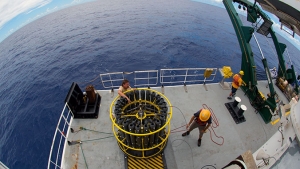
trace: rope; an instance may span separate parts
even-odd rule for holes
[[[82,147],[81,143],[80,146],[84,159],[86,167],[88,169],[87,161],[86,160]]]
[[[224,144],[224,138],[221,136],[216,135],[215,130],[214,132],[214,128],[217,128],[219,125],[217,118],[214,113],[212,109],[205,104],[202,104],[203,108],[210,110],[212,119],[213,121],[211,128],[211,131],[210,128],[208,129],[210,132],[210,137],[212,141],[213,142],[218,145],[220,146]],[[186,124],[183,125],[174,129],[170,130],[170,133],[175,133],[179,132],[186,131],[186,129],[180,130],[176,130],[186,126],[187,124],[186,118],[185,117],[182,112],[178,107],[174,106],[170,106],[170,107],[174,107],[178,109],[181,113],[184,119]],[[218,143],[213,140],[212,136],[212,132],[214,133],[215,137],[220,138],[222,139],[222,143]]]
[[[83,130],[96,132],[106,134],[114,134],[112,133],[102,132],[94,130],[89,129],[82,127],[80,127],[80,130]]]
[[[100,140],[113,137],[115,136],[109,136],[107,137],[106,137],[95,139],[81,141],[79,142],[80,146],[84,159],[86,168],[88,169],[88,167],[86,159],[83,151],[82,144],[83,142],[87,142],[91,141]],[[80,130],[79,131],[83,130],[92,131],[100,133],[108,134],[112,134],[114,133],[109,133],[101,132],[93,130],[85,129],[87,128],[80,127]]]
[[[212,109],[205,104],[202,105],[204,109],[208,109],[211,113],[212,120],[213,122],[211,126],[211,131],[210,128],[208,129],[210,132],[210,137],[212,141],[213,142],[218,145],[221,146],[224,144],[224,137],[216,135],[215,130],[214,132],[214,128],[217,128],[219,125],[217,118],[214,113]],[[212,132],[214,133],[215,137],[220,138],[222,139],[222,143],[218,143],[213,140],[212,136]]]
[[[86,84],[93,82],[99,78],[100,76],[97,75],[97,77],[90,81],[86,82],[78,82],[78,84],[88,85]]]
[[[96,139],[86,140],[80,142],[86,142],[91,141],[100,140],[113,137],[115,136],[107,136],[109,137],[105,137]]]
[[[186,129],[177,131],[173,131],[175,130],[186,126],[186,125],[187,124],[183,125],[174,129],[170,130],[170,133],[174,133],[179,132],[186,131]]]

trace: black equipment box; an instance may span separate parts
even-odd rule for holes
[[[101,97],[97,92],[96,94],[93,88],[92,93],[94,93],[94,95],[95,96],[91,96],[91,101],[88,94],[87,97],[83,95],[83,93],[77,83],[73,82],[65,99],[65,103],[67,103],[69,107],[68,106],[69,110],[71,109],[74,118],[98,118],[99,111],[100,109]],[[92,100],[93,98],[94,97],[94,100]]]

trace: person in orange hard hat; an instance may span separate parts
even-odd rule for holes
[[[201,109],[195,113],[194,114],[190,120],[186,127],[189,130],[182,134],[183,137],[189,135],[192,130],[198,127],[199,131],[198,147],[202,146],[201,145],[201,140],[203,135],[210,126],[212,122],[211,116],[211,112],[207,109]]]
[[[244,74],[244,72],[242,70],[238,73],[240,74],[235,74],[233,77],[232,87],[231,94],[230,92],[229,97],[226,98],[228,99],[232,99],[232,98],[236,93],[237,89],[242,85],[244,85],[244,83],[242,79],[242,78]]]

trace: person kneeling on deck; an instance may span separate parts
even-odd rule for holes
[[[131,102],[130,99],[123,93],[129,90],[132,90],[132,88],[131,88],[128,80],[126,79],[125,78],[122,82],[122,83],[118,90],[118,94],[122,97],[123,97],[127,99],[129,103]]]
[[[186,127],[189,130],[181,135],[184,136],[182,137],[189,135],[192,130],[198,127],[199,131],[198,147],[202,146],[201,145],[201,140],[203,135],[210,126],[212,122],[211,115],[210,111],[206,109],[201,109],[197,112],[196,112],[190,120]]]
[[[232,99],[233,96],[235,96],[237,89],[242,85],[243,85],[244,82],[243,82],[242,78],[244,74],[244,72],[242,70],[238,73],[240,74],[236,74],[233,76],[232,89],[231,94],[230,92],[229,97],[226,98],[228,99]]]

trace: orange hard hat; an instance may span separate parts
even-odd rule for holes
[[[199,116],[199,119],[204,122],[208,120],[209,119],[211,115],[210,111],[206,109],[202,109]]]

